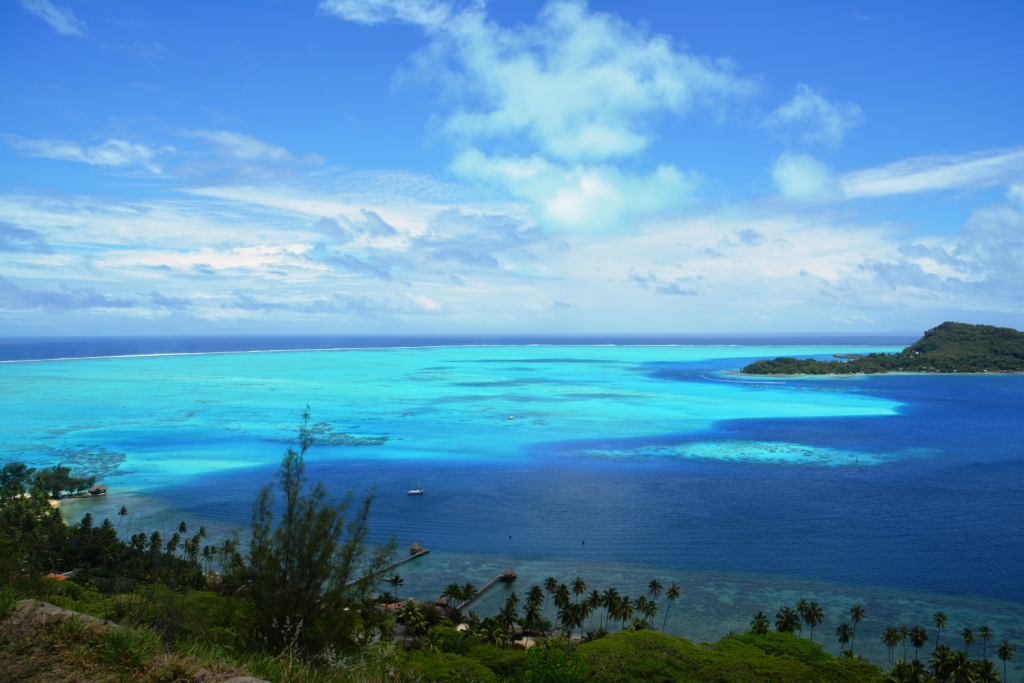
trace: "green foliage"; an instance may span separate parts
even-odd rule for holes
[[[161,646],[159,636],[147,629],[142,629],[124,627],[110,629],[106,634],[101,652],[103,657],[114,667],[120,670],[136,671],[149,664]]]
[[[290,448],[284,455],[276,483],[283,498],[278,514],[273,483],[260,490],[253,508],[249,571],[258,633],[269,648],[276,650],[297,647],[309,654],[314,654],[329,646],[340,646],[355,626],[357,607],[367,598],[377,580],[354,580],[361,576],[377,577],[393,557],[395,543],[379,548],[367,559],[366,552],[367,520],[374,495],[369,493],[349,519],[345,517],[352,500],[351,494],[340,502],[334,502],[321,482],[309,487],[305,475],[304,455],[314,442],[307,407],[299,433],[300,451]]]
[[[589,667],[586,659],[577,652],[561,647],[547,647],[538,645],[528,651],[525,660],[525,667],[522,674],[522,680],[526,683],[583,683],[588,680]]]
[[[492,671],[481,663],[468,657],[447,653],[420,650],[409,653],[405,658],[404,669],[410,677],[434,683],[497,683],[499,679]]]
[[[980,372],[1024,372],[1024,332],[991,326],[946,322],[924,333],[924,337],[897,354],[872,354],[854,357],[847,361],[820,361],[812,359],[781,358],[757,361],[743,368],[742,373],[765,375],[787,375],[862,374],[897,372],[975,373]]]
[[[45,492],[33,486],[30,478],[33,471],[21,463],[7,463],[0,471],[0,583],[9,584],[22,577],[36,576],[53,570],[58,565],[62,551],[67,544],[69,529],[64,523],[59,509],[50,505]]]
[[[58,499],[65,492],[77,493],[85,491],[95,483],[97,477],[75,477],[71,475],[71,468],[59,464],[52,467],[42,469],[35,473],[33,481],[33,486],[48,493],[51,498]]]
[[[664,635],[653,630],[623,632],[579,646],[578,651],[589,663],[591,680],[598,682],[619,683],[646,680],[690,682],[751,683],[769,680],[778,683],[802,683],[807,682],[838,683],[877,682],[882,676],[881,670],[870,664],[850,659],[838,659],[824,652],[820,646],[789,633],[769,633],[765,635],[729,635],[711,647],[697,646],[684,639]]]

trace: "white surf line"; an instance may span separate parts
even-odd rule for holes
[[[460,348],[521,348],[534,347],[557,348],[600,348],[604,347],[627,348],[752,348],[765,345],[721,344],[587,344],[526,343],[522,344],[451,344],[400,346],[334,347],[322,348],[268,349],[221,351],[169,352],[162,353],[106,355],[98,356],[0,360],[0,364],[33,363],[137,358],[245,354],[322,352],[376,350],[404,350]],[[835,345],[802,344],[793,346],[816,348],[831,348]]]

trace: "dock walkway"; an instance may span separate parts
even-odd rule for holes
[[[518,577],[512,569],[505,569],[486,583],[477,591],[475,595],[459,604],[456,609],[460,611],[464,610],[468,605],[474,602],[479,598],[498,581],[509,582],[514,580]]]

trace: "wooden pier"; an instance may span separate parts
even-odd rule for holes
[[[464,610],[467,606],[475,601],[497,582],[509,582],[513,581],[518,577],[512,569],[505,569],[486,583],[477,591],[475,595],[459,604],[456,608],[459,611]]]
[[[424,556],[430,552],[428,549],[423,548],[418,543],[414,543],[410,548],[410,555],[389,565],[376,574],[383,574],[403,564]],[[350,586],[370,577],[363,576],[350,581],[345,585]]]

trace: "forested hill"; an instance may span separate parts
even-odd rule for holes
[[[902,372],[970,373],[987,372],[1024,372],[1024,333],[1013,329],[982,325],[974,325],[952,322],[945,322],[935,328],[927,331],[921,339],[897,354],[872,354],[854,357],[847,361],[822,361],[810,359],[780,358],[758,361],[743,368],[742,373],[763,375],[798,374],[815,375]]]

